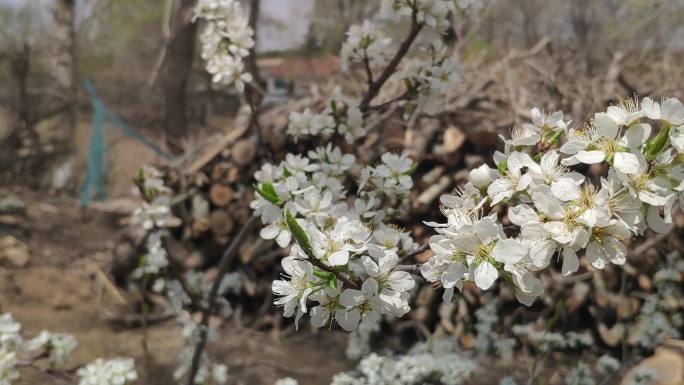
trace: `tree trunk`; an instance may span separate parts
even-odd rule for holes
[[[249,21],[248,19],[249,26],[253,29],[255,45],[250,50],[250,52],[246,60],[246,67],[248,72],[252,74],[254,83],[256,84],[259,89],[264,89],[265,84],[262,78],[261,78],[257,62],[257,56],[256,51],[257,47],[256,43],[258,40],[257,36],[258,32],[258,22],[259,20],[261,0],[250,0]],[[263,94],[255,91],[252,87],[246,87],[245,92],[245,96],[249,102],[258,107],[260,106]]]
[[[56,42],[55,49],[55,66],[54,75],[59,86],[60,90],[63,94],[64,102],[67,106],[65,113],[67,125],[67,135],[63,137],[65,141],[64,145],[68,147],[65,150],[69,151],[73,146],[73,141],[71,140],[74,136],[77,120],[77,94],[78,90],[76,58],[75,15],[75,0],[56,0],[54,12],[55,26],[55,38]]]
[[[166,142],[170,151],[175,154],[179,154],[183,152],[182,144],[188,135],[187,101],[186,90],[189,76],[192,69],[194,54],[194,44],[196,32],[196,23],[192,23],[193,10],[196,0],[179,0],[173,12],[171,24],[171,35],[167,45],[165,57],[161,72],[162,78],[162,84],[165,100],[165,118]]]

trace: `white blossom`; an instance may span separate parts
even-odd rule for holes
[[[4,350],[6,349],[0,349],[0,385],[10,385],[15,380],[19,378],[20,374],[16,367],[18,360],[15,352],[9,351]]]
[[[133,359],[118,358],[107,360],[99,358],[94,361],[79,369],[76,374],[80,377],[79,385],[126,385],[131,383],[137,379],[137,373],[135,369],[135,365]]]

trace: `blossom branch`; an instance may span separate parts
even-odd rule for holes
[[[388,107],[397,102],[403,101],[411,99],[411,95],[408,91],[388,101],[375,105],[370,105],[367,110],[375,111],[379,110],[383,110]]]
[[[424,24],[417,21],[417,9],[414,7],[412,15],[411,29],[408,35],[400,45],[399,48],[388,64],[378,78],[378,79],[369,84],[368,90],[361,102],[359,107],[362,112],[368,111],[372,100],[377,96],[383,86],[389,78],[396,70],[401,61],[408,52],[411,46],[424,26]]]
[[[394,270],[397,271],[403,271],[408,272],[412,274],[416,274],[416,275],[420,274],[420,269],[421,265],[419,264],[410,264],[408,265],[397,265]]]
[[[367,50],[364,50],[363,64],[366,72],[367,82],[369,88],[372,87],[373,83],[374,83],[372,70],[370,65],[370,61],[368,55]]]
[[[320,269],[333,274],[347,286],[353,288],[358,288],[359,284],[340,274],[341,273],[323,263],[318,259],[311,255],[309,255],[308,261],[314,266]]]
[[[416,249],[408,253],[400,259],[400,262],[405,262],[410,260],[414,257],[424,252],[429,249],[429,243],[425,243]]]

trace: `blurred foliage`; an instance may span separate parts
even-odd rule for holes
[[[79,45],[81,49],[80,70],[84,77],[95,77],[105,72],[111,80],[138,80],[145,79],[153,69],[156,58],[163,44],[162,27],[163,11],[166,0],[112,0],[98,2],[106,6],[99,5],[95,7],[93,15],[85,21],[79,32]]]

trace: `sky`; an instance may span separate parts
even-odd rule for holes
[[[260,26],[258,47],[260,51],[275,51],[299,47],[304,43],[315,0],[262,0],[261,8],[263,24]]]

